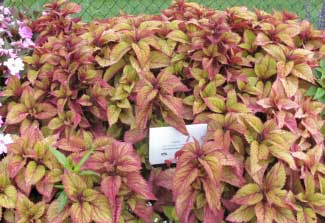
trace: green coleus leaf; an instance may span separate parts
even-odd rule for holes
[[[175,207],[171,206],[163,206],[163,211],[165,215],[166,215],[169,220],[175,221],[175,223],[180,222],[177,219]]]
[[[248,125],[250,127],[255,131],[258,133],[262,133],[262,132],[264,128],[264,126],[261,120],[257,117],[252,115],[249,115],[245,117],[244,120]]]
[[[19,194],[17,200],[16,209],[18,216],[17,222],[40,222],[42,218],[45,213],[45,203],[43,202],[39,202],[35,204],[28,199],[25,195],[21,194]]]
[[[7,208],[15,208],[17,197],[17,192],[16,188],[12,185],[9,185],[5,187],[3,191],[0,195],[0,207]]]
[[[309,173],[307,173],[305,179],[304,177],[305,191],[305,196],[308,197],[309,195],[313,195],[315,192],[315,184],[314,177]]]
[[[141,67],[143,68],[147,66],[150,58],[150,48],[149,44],[144,40],[146,39],[142,39],[136,44],[137,43],[132,43],[132,48],[136,55],[138,61]]]
[[[277,162],[267,174],[266,178],[265,185],[268,190],[271,190],[279,188],[281,189],[285,184],[286,179],[286,175],[285,171],[284,166],[281,162]]]
[[[291,169],[296,170],[297,168],[295,161],[293,157],[290,153],[290,152],[281,148],[274,146],[270,146],[269,149],[272,155],[277,158],[281,160],[282,160],[288,164]]]
[[[312,210],[314,209],[308,208],[303,208],[300,210],[298,210],[297,215],[297,222],[300,223],[315,223],[317,222],[317,218],[316,213]]]
[[[93,221],[98,222],[112,222],[112,212],[108,201],[105,196],[101,195],[103,194],[98,194],[95,199],[91,202],[92,216]]]
[[[325,194],[325,177],[324,177],[320,175],[318,175],[319,183],[320,190],[322,194]]]
[[[79,203],[73,203],[70,209],[70,215],[73,222],[84,223],[90,223],[92,219],[91,216],[92,212],[92,208],[90,204],[87,202],[81,202]]]
[[[212,81],[210,82],[206,85],[204,89],[201,93],[201,95],[203,98],[208,97],[214,97],[216,94],[216,82],[214,81]]]
[[[88,149],[89,147],[89,149],[93,147],[92,144],[93,146],[93,137],[91,133],[89,132],[84,131],[83,134],[83,139],[85,144]]]
[[[158,51],[152,51],[150,55],[150,68],[153,69],[162,68],[167,67],[170,63],[171,62],[171,58],[165,54]]]
[[[46,171],[44,166],[43,165],[39,165],[34,161],[30,161],[27,165],[25,171],[25,180],[27,185],[33,185],[40,181],[43,177],[44,176]]]
[[[211,111],[218,113],[223,113],[225,110],[225,104],[224,100],[223,100],[220,98],[216,96],[212,97],[203,98],[205,103]]]
[[[64,190],[68,197],[71,198],[75,197],[86,189],[87,189],[87,185],[85,181],[77,174],[72,172],[68,172],[66,171],[63,176],[62,179],[63,184],[64,186]]]
[[[122,58],[131,48],[131,44],[127,42],[123,41],[121,42],[120,42],[116,45],[113,48],[110,55],[110,61],[109,65],[111,65],[119,62]]]
[[[253,31],[246,29],[245,28],[243,35],[244,36],[243,38],[244,42],[239,45],[240,47],[249,51],[253,49],[253,45],[256,38],[256,36]]]
[[[15,124],[19,123],[25,119],[28,115],[28,111],[25,105],[21,104],[17,104],[10,107],[10,108],[6,117],[6,123],[10,125],[11,124]]]
[[[35,80],[36,80],[39,73],[39,71],[34,70],[30,69],[27,73],[27,77],[30,82],[34,84]]]
[[[262,47],[262,48],[271,56],[277,61],[285,61],[286,59],[285,55],[281,47],[277,45],[273,44],[268,44]]]
[[[119,116],[122,111],[122,109],[116,105],[112,104],[108,106],[107,111],[107,116],[110,126],[114,125],[118,120],[119,118]]]
[[[57,199],[53,201],[52,201],[50,205],[48,207],[46,215],[46,220],[49,222],[64,222],[69,216],[69,209],[66,204],[62,210],[61,210],[63,202],[60,205],[60,203]]]
[[[188,38],[187,34],[180,30],[174,30],[170,32],[167,36],[167,38],[168,38],[177,42],[186,43],[189,41],[189,36]]]
[[[292,74],[299,78],[300,78],[311,83],[314,83],[314,79],[313,75],[312,70],[308,64],[306,63],[302,63],[294,66],[292,70]]]
[[[118,72],[119,71],[125,66],[125,62],[122,58],[121,60],[118,60],[120,61],[108,67],[105,72],[103,78],[106,81],[110,81]],[[106,65],[104,64],[99,64],[102,65]]]
[[[227,221],[239,223],[243,222],[247,222],[251,220],[252,220],[255,215],[254,206],[248,206],[244,205],[242,206],[233,212],[228,215],[226,219]]]
[[[276,206],[285,208],[286,206],[284,202],[288,193],[286,190],[282,190],[278,188],[274,189],[273,189],[267,192],[265,195],[267,199],[268,203],[276,205]]]
[[[262,79],[267,79],[276,74],[277,73],[276,66],[276,61],[268,55],[267,55],[260,57],[255,64],[255,72],[258,77]]]
[[[245,185],[237,191],[232,200],[234,202],[241,205],[252,205],[256,204],[262,200],[263,199],[263,195],[261,191],[259,186],[256,184],[249,184]]]
[[[273,208],[274,221],[278,222],[289,223],[296,223],[296,221],[295,217],[293,213],[290,209],[277,207],[275,208]]]
[[[261,203],[256,204],[255,208],[255,212],[257,220],[257,222],[270,223],[272,223],[274,218],[273,209],[271,209],[267,203],[259,202]]]
[[[63,125],[64,125],[64,121],[57,117],[55,118],[54,118],[49,122],[48,127],[49,129],[54,130],[58,129],[59,128]]]

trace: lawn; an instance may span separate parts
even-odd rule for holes
[[[162,9],[167,8],[171,1],[169,0],[75,0],[83,6],[83,10],[81,16],[86,22],[94,18],[100,18],[116,16],[121,11],[131,14],[147,13],[148,14],[157,13]],[[232,6],[240,6],[245,5],[251,8],[255,7],[261,9],[268,11],[272,11],[272,9],[292,11],[298,13],[302,18],[306,18],[305,5],[305,0],[225,0],[193,0],[210,8],[223,9]],[[5,4],[18,7],[19,8],[23,8],[35,10],[40,10],[42,6],[48,0],[4,0]],[[323,0],[311,0],[310,10],[312,22],[316,23]]]

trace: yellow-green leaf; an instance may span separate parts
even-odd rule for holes
[[[255,204],[259,202],[263,199],[263,195],[260,190],[260,187],[256,184],[251,183],[245,185],[237,191],[233,198],[232,197],[232,201],[238,204],[247,205],[251,205]]]
[[[313,73],[311,68],[308,64],[304,63],[302,63],[294,66],[292,70],[292,74],[299,78],[300,78],[307,81],[311,83],[315,83]]]
[[[224,112],[225,108],[225,104],[224,100],[221,99],[221,98],[214,96],[215,97],[210,97],[204,98],[204,101],[205,103],[211,111],[215,112],[220,113]]]
[[[113,105],[109,105],[107,111],[107,116],[110,126],[114,125],[118,120],[120,114],[122,110],[121,108],[117,107],[118,106],[111,104]]]
[[[123,41],[121,42],[120,42],[116,45],[113,48],[110,55],[110,59],[111,63],[110,65],[114,64],[119,62],[122,58],[131,48],[131,47],[130,43]]]
[[[27,165],[25,172],[25,180],[27,185],[33,185],[40,181],[43,177],[45,174],[45,168],[43,165],[39,165],[34,161],[30,161]]]
[[[186,43],[189,41],[189,37],[184,32],[180,30],[174,30],[170,32],[167,36],[167,38],[171,39],[177,42]]]
[[[273,44],[269,44],[262,47],[269,55],[271,55],[275,60],[280,61],[285,61],[286,59],[285,55],[281,47],[277,45]]]
[[[268,173],[266,177],[266,184],[267,190],[272,190],[277,188],[281,188],[280,189],[285,185],[286,179],[286,175],[284,167],[282,163],[281,162],[277,162]]]
[[[228,215],[226,219],[228,221],[238,223],[247,222],[251,220],[255,215],[254,206],[249,206],[243,205],[245,206],[242,206],[233,212]]]

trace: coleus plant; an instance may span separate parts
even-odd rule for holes
[[[147,183],[140,174],[141,164],[139,156],[134,152],[131,144],[120,142],[114,140],[111,144],[108,144],[101,147],[102,151],[96,151],[85,164],[85,167],[102,174],[102,178],[100,184],[101,191],[103,192],[109,201],[112,212],[113,223],[116,223],[130,218],[132,213],[133,212],[146,222],[152,222],[153,211],[151,207],[147,206],[146,200],[157,200],[150,190]],[[130,210],[131,212],[125,211]]]
[[[325,76],[325,59],[322,59],[320,65],[321,66],[314,69],[314,74],[316,81],[319,86],[311,86],[306,93],[307,96],[313,97],[313,99],[317,100],[323,103],[325,103],[325,82],[324,84]]]
[[[195,140],[195,142],[187,144],[180,151],[174,178],[173,183],[173,193],[175,200],[175,204],[176,212],[179,217],[180,222],[193,222],[197,219],[203,222],[221,222],[223,218],[223,214],[224,210],[221,206],[221,197],[223,189],[222,182],[226,177],[222,176],[227,174],[228,171],[223,171],[225,167],[232,168],[233,174],[232,176],[242,178],[242,163],[225,148],[216,141],[208,141],[201,146],[198,141]]]
[[[163,119],[169,124],[184,134],[188,135],[183,118],[183,107],[182,100],[174,96],[174,93],[187,91],[187,87],[175,76],[167,69],[161,71],[156,78],[150,73],[146,73],[142,80],[139,81],[135,87],[135,92],[137,93],[136,116],[136,133],[145,131],[147,124],[148,120],[152,113],[156,115],[161,113]],[[132,131],[126,138],[131,137],[132,142]]]
[[[235,7],[222,11],[204,8],[195,3],[179,0],[159,15],[123,16],[86,23],[70,16],[82,9],[75,3],[60,0],[46,5],[44,13],[31,24],[37,38],[32,55],[24,58],[27,68],[26,76],[20,79],[11,75],[2,94],[7,98],[0,111],[5,120],[4,131],[15,135],[12,144],[8,145],[8,156],[0,162],[4,169],[2,191],[6,204],[0,203],[6,222],[133,222],[156,222],[167,220],[183,223],[202,222],[322,222],[324,218],[324,127],[323,104],[317,100],[322,99],[322,70],[324,66],[320,59],[325,56],[325,35],[287,11],[269,13],[259,10],[251,11],[244,7]],[[156,169],[147,162],[148,148],[147,133],[148,127],[170,125],[186,135],[185,123],[208,123],[208,130],[201,145],[197,141],[187,144],[176,154],[176,168]]]

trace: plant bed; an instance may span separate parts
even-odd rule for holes
[[[70,16],[82,10],[77,4],[63,0],[46,5],[43,14],[30,24],[36,36],[33,52],[24,58],[27,69],[22,78],[10,76],[2,93],[5,98],[1,111],[5,120],[3,133],[12,135],[13,142],[7,145],[8,155],[0,161],[1,204],[4,222],[71,222],[75,223],[104,222],[159,222],[168,221],[184,223],[250,222],[269,223],[320,222],[325,219],[324,110],[324,88],[325,70],[324,66],[325,46],[325,34],[289,12],[275,12],[271,14],[259,10],[251,11],[244,7],[236,7],[221,11],[204,8],[194,3],[178,1],[158,15],[122,16],[86,23]],[[172,126],[184,135],[189,134],[186,125],[208,123],[207,131],[201,143],[197,140],[187,143],[176,154],[175,158],[158,167],[151,165],[148,159],[148,130],[153,127]]]

